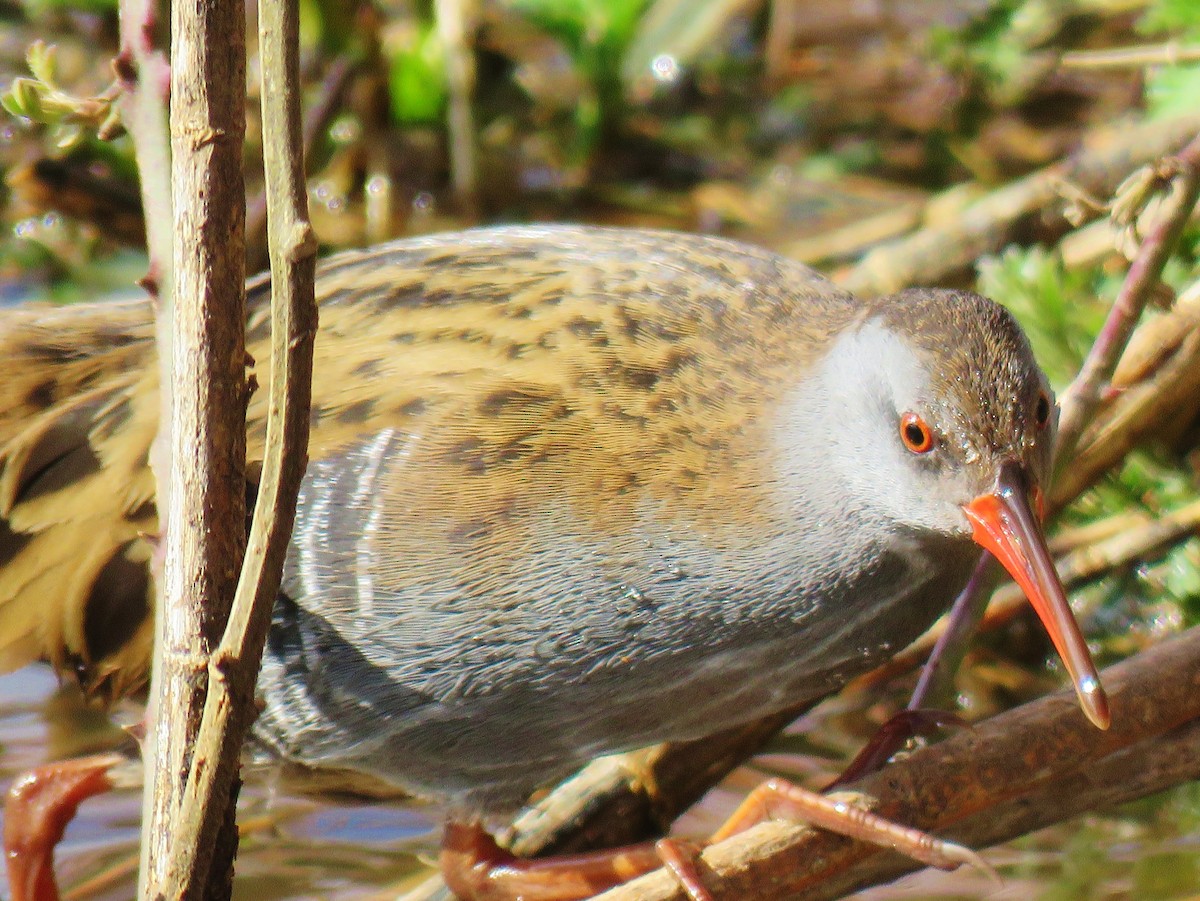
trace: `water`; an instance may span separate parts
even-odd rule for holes
[[[1003,877],[999,889],[981,874],[964,869],[950,874],[928,870],[855,897],[865,901],[888,901],[972,899],[1062,901],[1136,898],[1142,901],[1194,898],[1200,885],[1200,787],[1193,784],[1105,815],[1091,815],[985,852],[983,856]],[[394,898],[405,887],[426,877],[436,853],[438,811],[414,804],[379,804],[303,797],[266,782],[262,774],[251,774],[242,795],[238,818],[243,831],[234,896],[241,901]],[[45,761],[106,750],[128,739],[103,716],[86,706],[72,686],[60,686],[46,667],[34,666],[0,677],[0,789],[6,790],[16,775]],[[124,901],[134,894],[141,798],[137,787],[115,791],[84,802],[56,854],[57,870],[67,901]],[[679,834],[698,836],[712,830],[765,774],[780,774],[818,784],[830,776],[838,764],[827,756],[832,747],[851,746],[859,739],[845,733],[847,711],[834,705],[835,715],[810,714],[805,720],[806,736],[793,732],[777,741],[774,753],[736,771],[677,825]],[[115,714],[129,723],[138,712],[130,707]]]
[[[288,793],[253,773],[242,791],[238,820],[244,832],[238,858],[235,897],[243,901],[284,899],[365,898],[377,896],[381,889],[428,872],[421,859],[430,859],[437,843],[438,813],[416,805],[388,805],[312,799]],[[0,677],[0,790],[7,791],[15,776],[43,762],[116,748],[127,741],[123,732],[85,704],[73,686],[59,687],[52,673],[44,666],[33,666]],[[133,896],[138,851],[141,793],[137,786],[118,790],[85,801],[67,831],[55,857],[60,881],[67,899],[124,900]],[[116,712],[129,723],[138,712],[130,707]]]

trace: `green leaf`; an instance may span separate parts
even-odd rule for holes
[[[11,92],[20,111],[18,114],[37,122],[43,122],[45,118],[43,105],[41,101],[42,84],[26,77],[13,80]]]
[[[26,56],[26,60],[30,71],[35,78],[48,86],[54,85],[56,78],[56,56],[57,52],[55,47],[41,40],[36,40],[29,46]]]
[[[399,47],[389,61],[389,85],[392,114],[399,123],[436,123],[442,118],[447,97],[443,48],[434,26],[424,26],[421,33],[411,45]]]
[[[1153,118],[1170,118],[1194,114],[1197,108],[1197,99],[1200,95],[1200,65],[1193,64],[1153,69],[1147,73],[1146,98],[1148,115]]]

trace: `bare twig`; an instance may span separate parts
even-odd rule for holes
[[[1195,281],[1181,292],[1168,313],[1144,321],[1131,338],[1112,376],[1111,383],[1113,388],[1118,390],[1127,389],[1155,376],[1167,360],[1185,341],[1188,335],[1200,328],[1200,281]]]
[[[1200,45],[1183,45],[1174,41],[1161,44],[1083,51],[1074,51],[1062,54],[1060,63],[1063,68],[1082,70],[1129,68],[1139,68],[1151,66],[1173,66],[1200,60]]]
[[[984,553],[981,557],[966,585],[960,592],[950,611],[943,619],[944,627],[936,638],[908,705],[910,710],[941,706],[944,700],[950,697],[955,679],[969,645],[988,607],[989,599],[1001,575],[1000,566],[990,554]]]
[[[1200,331],[1192,330],[1179,347],[1159,368],[1152,379],[1123,390],[1111,407],[1104,409],[1094,425],[1085,433],[1070,465],[1063,469],[1049,499],[1050,509],[1058,509],[1071,499],[1093,484],[1135,447],[1179,422],[1200,405]]]
[[[309,109],[305,118],[303,130],[303,156],[307,171],[312,159],[315,146],[343,105],[349,88],[358,69],[354,62],[348,57],[339,57],[332,62],[324,77],[318,99]],[[265,236],[268,207],[267,189],[264,185],[263,190],[247,203],[247,222],[248,268],[256,271],[268,262]]]
[[[241,165],[245,125],[245,47],[243,6],[234,0],[172,5],[171,133],[172,181],[176,198],[174,243],[175,301],[171,325],[176,339],[171,382],[174,393],[169,441],[170,497],[158,499],[165,554],[158,651],[162,657],[154,672],[148,743],[153,772],[147,781],[140,891],[143,898],[194,898],[228,896],[236,838],[232,817],[236,789],[232,767],[218,770],[213,803],[195,809],[187,803],[188,774],[216,762],[192,752],[209,684],[223,677],[208,658],[223,629],[244,547],[245,384],[244,307],[244,188]],[[195,819],[194,829],[179,827]]]
[[[1073,453],[1087,423],[1092,419],[1119,359],[1177,241],[1200,195],[1200,137],[1194,137],[1175,157],[1177,191],[1159,222],[1147,237],[1131,267],[1106,321],[1074,381],[1064,394],[1056,450],[1056,469],[1073,460]]]
[[[474,124],[471,105],[474,79],[474,64],[466,41],[468,22],[474,18],[473,0],[436,0],[434,5],[438,31],[444,48],[447,82],[449,90],[448,125],[452,179],[456,199],[469,213],[475,209],[477,184]]]

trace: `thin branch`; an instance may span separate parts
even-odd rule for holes
[[[1049,499],[1050,509],[1057,509],[1097,481],[1135,447],[1165,430],[1195,410],[1200,402],[1200,330],[1194,330],[1185,339],[1178,349],[1161,365],[1153,378],[1141,384],[1124,389],[1084,436],[1069,466],[1065,467],[1055,484]]]
[[[1073,454],[1085,427],[1090,422],[1129,339],[1195,206],[1200,193],[1200,135],[1192,139],[1174,158],[1173,162],[1177,167],[1176,192],[1170,199],[1162,217],[1147,237],[1131,267],[1106,321],[1074,381],[1064,394],[1056,450],[1056,469],[1073,461]]]

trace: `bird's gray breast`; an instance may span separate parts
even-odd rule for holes
[[[604,540],[582,533],[568,511],[548,503],[520,514],[543,520],[511,559],[482,561],[446,545],[428,519],[449,512],[420,508],[398,512],[381,490],[389,467],[403,466],[413,437],[387,429],[345,453],[311,464],[303,486],[295,531],[259,684],[265,703],[258,736],[279,754],[308,764],[358,768],[414,791],[474,809],[510,808],[541,783],[561,776],[592,756],[662,741],[699,737],[833,690],[921,632],[965,579],[969,563],[947,566],[946,549],[929,546],[914,536],[884,533],[865,520],[839,522],[825,541],[805,543],[784,518],[754,541],[732,548],[671,525],[648,506],[628,535]],[[407,527],[422,537],[401,560],[382,556],[381,530]],[[842,549],[832,556],[825,546],[836,537]],[[819,555],[805,555],[805,547],[821,546]]]

